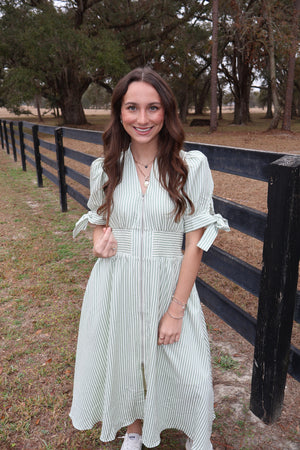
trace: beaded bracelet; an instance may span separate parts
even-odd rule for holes
[[[166,311],[169,316],[174,319],[179,320],[183,319],[184,315],[179,317],[174,316],[168,311]]]

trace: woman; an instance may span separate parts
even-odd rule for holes
[[[169,87],[157,73],[147,67],[134,70],[119,81],[112,96],[112,121],[103,136],[104,157],[94,161],[91,168],[89,210],[77,223],[74,232],[74,237],[90,223],[94,225],[94,253],[98,258],[89,279],[82,308],[77,350],[72,409],[70,415],[76,428],[82,430],[92,428],[96,422],[102,421],[101,441],[112,441],[121,427],[128,426],[122,450],[141,449],[143,443],[148,449],[159,445],[161,431],[167,428],[176,428],[185,432],[188,437],[186,448],[196,450],[211,450],[210,436],[213,418],[213,396],[208,338],[200,303],[194,283],[198,270],[203,250],[208,250],[220,228],[228,230],[227,222],[213,212],[212,201],[213,184],[206,157],[198,151],[182,152],[184,133],[177,116],[176,101]],[[184,256],[181,250],[183,233],[186,235]]]

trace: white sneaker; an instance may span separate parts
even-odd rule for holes
[[[192,450],[193,441],[189,438],[188,437],[186,442],[185,449],[187,450]]]
[[[121,450],[141,450],[142,448],[142,436],[136,433],[126,433],[124,439],[124,441],[122,445]]]

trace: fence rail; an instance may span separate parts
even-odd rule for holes
[[[293,319],[300,324],[300,293],[297,288],[300,240],[300,214],[299,210],[300,182],[300,156],[286,154],[186,142],[185,146],[186,150],[200,150],[207,156],[211,169],[268,183],[268,214],[222,198],[214,196],[215,210],[225,216],[233,228],[264,243],[262,272],[244,261],[215,246],[202,256],[204,263],[259,299],[258,315],[256,319],[198,277],[196,285],[203,303],[255,347],[252,379],[251,408],[254,413],[267,423],[273,422],[279,417],[282,406],[287,372],[300,382],[300,350],[291,345],[291,338]],[[64,137],[102,146],[102,132],[38,125],[32,123],[0,120],[0,130],[1,146],[8,154],[12,151],[15,161],[20,154],[23,171],[27,162],[35,167],[39,187],[43,187],[43,175],[48,178],[59,187],[61,210],[67,211],[67,193],[79,203],[87,209],[87,198],[80,187],[89,188],[89,178],[66,164],[65,157],[89,166],[96,157],[64,146]],[[53,159],[43,154],[40,149],[45,149],[55,155]],[[69,184],[68,178],[80,185],[78,189]]]

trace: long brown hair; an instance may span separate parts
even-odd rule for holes
[[[104,203],[98,208],[98,214],[106,213],[106,223],[108,227],[110,214],[113,204],[113,194],[117,185],[121,182],[122,178],[124,159],[124,153],[128,149],[130,142],[130,137],[123,127],[120,121],[122,101],[131,83],[137,81],[142,81],[147,83],[154,87],[159,94],[164,110],[164,124],[159,134],[157,160],[159,171],[159,179],[161,184],[168,192],[175,205],[174,211],[175,217],[177,223],[185,211],[188,203],[193,213],[194,205],[184,190],[184,186],[186,182],[188,171],[187,167],[180,156],[180,152],[184,142],[184,130],[178,117],[176,100],[173,93],[168,85],[159,74],[147,67],[134,69],[120,80],[117,84],[113,92],[111,104],[111,120],[109,125],[103,135],[104,151],[104,161],[103,168],[108,178],[107,182],[103,186],[105,197]]]

